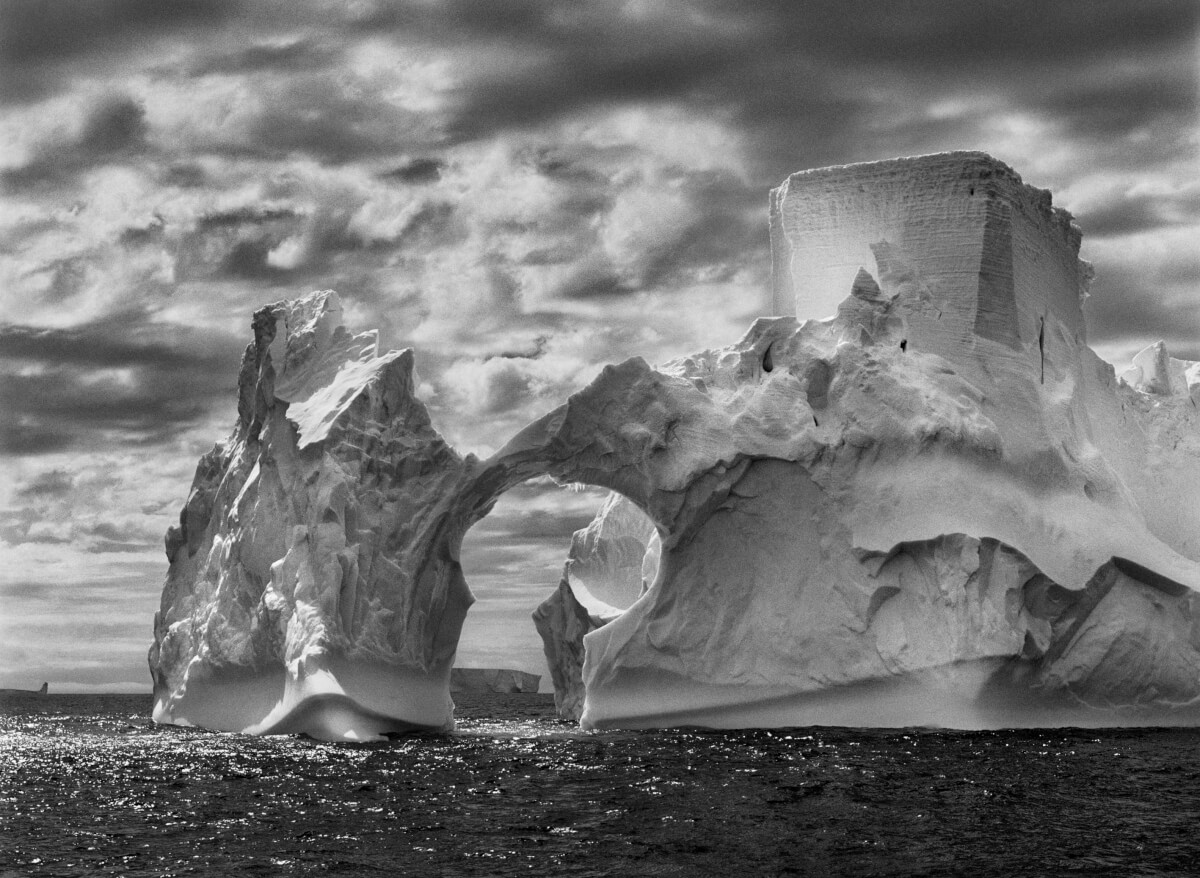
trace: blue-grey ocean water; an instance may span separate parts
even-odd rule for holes
[[[53,696],[0,698],[0,876],[327,875],[563,876],[844,875],[865,876],[1200,875],[1200,731],[1191,729],[1034,730],[999,732],[828,729],[721,732],[671,731],[583,733],[554,719],[549,695],[477,696],[459,699],[460,733],[410,737],[379,745],[329,744],[296,737],[259,738],[151,725],[147,696]]]

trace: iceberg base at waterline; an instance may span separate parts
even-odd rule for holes
[[[167,699],[156,697],[153,713],[154,722],[202,727],[253,734],[304,734],[324,740],[377,741],[389,735],[418,731],[440,732],[454,729],[453,706],[446,678],[339,660],[311,673],[291,675],[281,670],[274,673],[243,673],[224,676],[199,674],[189,679],[186,688]]]

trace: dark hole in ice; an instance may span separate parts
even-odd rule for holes
[[[1045,353],[1044,330],[1044,316],[1040,318],[1039,327],[1038,339],[1041,363],[1040,367],[1041,369],[1040,383],[1044,384],[1045,366]]]
[[[762,368],[764,372],[771,372],[773,369],[773,362],[771,350],[771,346],[768,347],[763,356],[762,361]]]
[[[907,348],[907,339],[902,339],[899,346],[902,352],[906,352]]]
[[[811,362],[805,370],[806,386],[806,394],[810,407],[815,410],[823,409],[827,405],[829,388],[832,380],[832,370],[828,363],[820,359],[816,359]]]

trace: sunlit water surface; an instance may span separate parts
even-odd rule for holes
[[[1200,875],[1200,731],[1189,729],[1028,730],[1011,732],[809,729],[728,732],[672,731],[583,733],[554,719],[549,696],[477,696],[459,701],[460,731],[455,735],[410,737],[379,745],[329,744],[296,737],[259,738],[151,725],[148,696],[53,696],[0,698],[0,876],[319,875],[877,875],[971,876],[1058,875]]]

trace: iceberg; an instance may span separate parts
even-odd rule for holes
[[[1068,214],[1002,163],[982,153],[951,153],[800,172],[770,195],[774,316],[759,318],[739,342],[652,367],[639,357],[614,365],[485,460],[459,455],[436,433],[414,392],[412,351],[379,354],[373,335],[345,331],[335,294],[325,292],[259,310],[241,372],[238,422],[230,439],[202,458],[179,525],[166,535],[170,565],[150,655],[158,721],[353,740],[454,725],[448,680],[463,619],[473,599],[458,562],[462,535],[512,485],[538,476],[605,487],[615,494],[589,527],[575,535],[559,587],[536,612],[560,711],[586,728],[699,726],[1096,724],[1196,721],[1200,712],[1200,367],[1153,347],[1120,376],[1087,347],[1082,309],[1092,271],[1078,256],[1081,234]]]
[[[522,693],[537,693],[540,683],[540,675],[513,669],[479,668],[454,667],[451,672],[450,685],[451,693],[490,693],[499,694]]]

